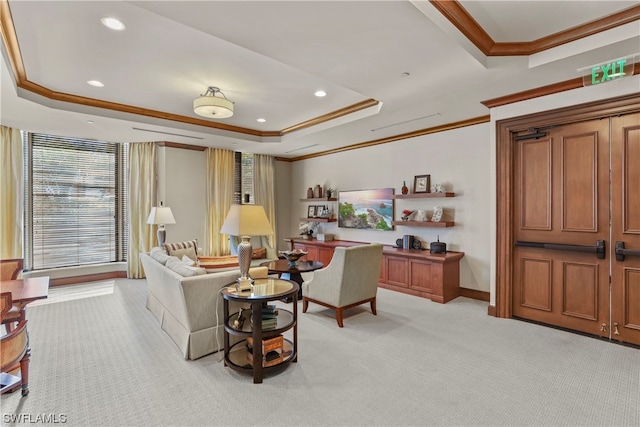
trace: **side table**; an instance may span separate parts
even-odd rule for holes
[[[253,287],[250,291],[238,292],[234,283],[222,289],[224,321],[224,357],[225,365],[238,372],[253,373],[253,383],[262,383],[264,373],[278,369],[282,369],[293,362],[297,362],[297,304],[293,304],[293,312],[278,307],[278,313],[275,328],[266,330],[262,329],[262,307],[270,301],[280,300],[284,298],[296,298],[299,289],[298,284],[288,280],[269,278],[255,280]],[[293,337],[283,339],[282,358],[280,362],[269,366],[263,366],[263,354],[262,345],[263,341],[279,336],[287,331],[291,331]],[[260,319],[260,321],[245,320],[241,328],[237,329],[233,327],[234,323],[238,318],[239,312],[230,313],[229,302],[250,303],[251,319]],[[240,341],[230,346],[230,335],[244,337]],[[248,344],[249,337],[253,341],[252,353],[249,353]]]

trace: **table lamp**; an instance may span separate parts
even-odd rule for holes
[[[163,246],[166,236],[165,224],[175,224],[176,222],[172,213],[171,208],[163,206],[163,202],[160,202],[160,207],[152,207],[152,208],[147,221],[147,224],[155,225],[159,225],[157,232],[158,245]]]
[[[252,258],[252,246],[250,240],[250,236],[256,236],[269,235],[273,234],[273,229],[267,217],[263,207],[261,205],[239,204],[233,204],[230,209],[226,217],[220,232],[226,234],[233,236],[241,236],[242,241],[238,246],[238,259],[241,275],[238,281],[238,290],[243,291],[250,290],[253,282],[248,274]]]

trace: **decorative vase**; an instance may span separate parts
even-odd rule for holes
[[[307,191],[307,198],[309,199],[314,197],[314,193],[312,188],[310,186]]]
[[[321,198],[322,196],[322,188],[320,185],[316,185],[313,190],[313,197],[316,198]]]
[[[406,185],[406,181],[403,181],[403,185],[401,190],[402,194],[408,194],[408,187]]]
[[[311,239],[309,238],[311,237],[307,234],[303,234],[302,237],[302,239],[307,240]]]

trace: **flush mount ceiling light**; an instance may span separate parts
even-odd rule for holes
[[[233,116],[233,103],[227,99],[225,95],[216,87],[208,87],[206,92],[193,101],[194,112],[202,117],[218,119],[227,118]],[[219,94],[222,96],[215,96]]]
[[[121,31],[125,29],[126,28],[125,24],[118,20],[118,19],[110,17],[104,17],[102,18],[101,19],[101,23],[105,26],[113,30],[117,31]]]

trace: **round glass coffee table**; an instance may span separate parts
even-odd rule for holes
[[[299,287],[298,299],[302,299],[302,293],[301,284],[303,283],[303,279],[301,273],[314,271],[324,267],[324,264],[318,261],[308,260],[298,260],[295,265],[292,266],[286,259],[280,259],[280,260],[262,263],[260,266],[267,266],[269,274],[273,274],[277,273],[281,279],[290,280],[298,283]]]

